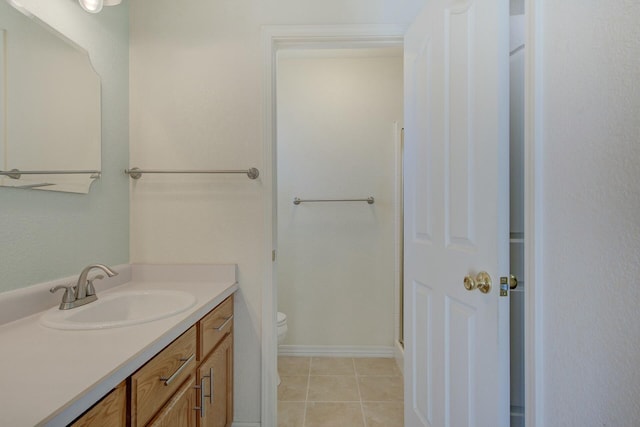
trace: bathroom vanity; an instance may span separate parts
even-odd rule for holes
[[[235,265],[217,266],[135,266],[131,267],[130,281],[105,291],[96,283],[98,298],[108,301],[110,295],[135,293],[180,292],[193,295],[195,299],[192,305],[178,314],[143,323],[103,329],[56,329],[42,325],[43,311],[0,326],[3,364],[0,368],[0,425],[23,426],[43,425],[60,426],[87,426],[100,419],[99,424],[142,426],[230,426],[233,418],[233,330],[234,294],[237,289]]]
[[[170,344],[74,422],[72,426],[89,426],[99,419],[101,425],[120,426],[213,426],[227,427],[231,425],[233,413],[233,295],[225,300]]]

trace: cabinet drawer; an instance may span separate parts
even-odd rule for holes
[[[233,294],[201,319],[198,323],[198,331],[199,345],[198,360],[202,361],[216,346],[226,335],[232,332],[233,328]]]
[[[144,426],[178,389],[181,384],[193,373],[196,366],[196,330],[195,325],[187,331],[131,376],[131,391],[132,427]]]

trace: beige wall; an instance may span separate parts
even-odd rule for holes
[[[288,332],[285,344],[297,346],[354,346],[366,351],[368,346],[393,346],[395,301],[394,287],[397,274],[395,270],[396,220],[396,160],[399,153],[399,127],[394,123],[402,121],[402,50],[396,57],[344,57],[336,56],[281,59],[278,63],[277,97],[278,125],[278,309],[288,315]],[[292,204],[294,198],[364,198],[375,196],[375,204],[369,205],[365,202]]]
[[[576,0],[556,1],[543,0],[543,31],[542,133],[543,229],[542,253],[544,271],[539,284],[543,287],[544,359],[544,426],[636,426],[640,417],[640,323],[638,317],[640,302],[640,195],[640,81],[637,74],[640,69],[640,4],[633,0],[584,2]]]
[[[215,1],[134,0],[131,4],[131,166],[162,168],[263,168],[261,92],[262,67],[261,26],[266,25],[297,24],[407,24],[420,8],[423,0],[333,0],[320,2],[307,0],[265,0]],[[260,383],[261,289],[263,282],[265,212],[262,180],[252,181],[240,176],[190,177],[178,176],[146,176],[133,186],[131,194],[131,257],[133,262],[234,262],[239,264],[240,294],[237,301],[236,340],[236,422],[255,423],[260,420]]]

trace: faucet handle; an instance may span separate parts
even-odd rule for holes
[[[61,289],[65,289],[62,300],[62,303],[67,303],[74,302],[76,299],[75,290],[75,286],[71,285],[59,285],[50,289],[51,294]]]
[[[87,289],[86,294],[87,296],[94,295],[95,295],[95,288],[93,284],[94,281],[104,279],[104,275],[100,274],[92,278],[87,280]]]

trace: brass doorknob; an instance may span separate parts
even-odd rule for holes
[[[470,276],[465,276],[464,281],[464,286],[466,290],[471,291],[475,290],[477,287],[477,285],[474,278]]]
[[[476,280],[478,289],[483,293],[489,293],[491,289],[491,284],[492,284],[490,275],[486,272],[482,271],[476,276]]]
[[[464,286],[466,290],[471,291],[478,289],[482,292],[486,294],[490,292],[492,283],[490,275],[486,272],[482,271],[476,275],[475,279],[469,275],[464,278]]]

